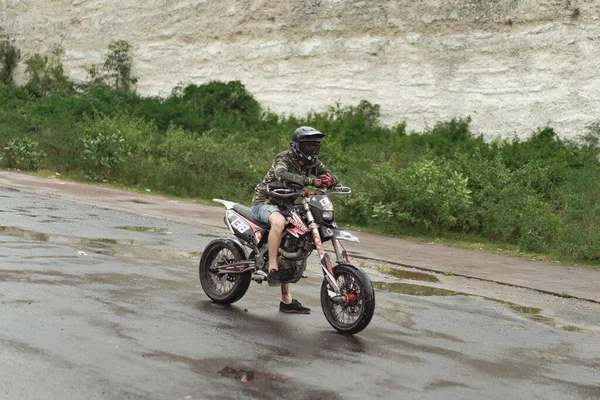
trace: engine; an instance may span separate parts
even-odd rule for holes
[[[307,239],[308,235],[304,235],[298,238],[291,235],[285,235],[282,241],[282,244],[279,250],[278,263],[282,281],[294,283],[298,281],[302,276],[306,268],[308,257],[312,251],[313,247],[311,242]]]

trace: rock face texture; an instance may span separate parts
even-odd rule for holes
[[[48,53],[58,45],[65,51],[62,59],[67,73],[74,79],[86,80],[86,67],[101,61],[111,40],[125,40],[133,46],[134,74],[139,78],[138,93],[145,95],[167,95],[176,84],[203,83],[213,80],[240,80],[263,106],[276,112],[303,116],[310,111],[322,111],[333,104],[356,105],[362,99],[381,105],[382,122],[390,125],[405,120],[409,130],[418,130],[455,116],[472,116],[472,130],[487,137],[528,136],[538,128],[550,124],[562,137],[573,138],[585,132],[588,125],[600,121],[600,2],[587,0],[367,0],[219,0],[0,0],[0,28],[14,38],[24,57],[37,53]],[[21,67],[19,79],[24,79]]]

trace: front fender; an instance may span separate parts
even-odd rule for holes
[[[334,228],[322,227],[321,232],[322,240],[324,241],[329,240],[333,238],[340,240],[350,241],[351,242],[360,243],[360,240],[355,236],[349,232],[340,229]]]

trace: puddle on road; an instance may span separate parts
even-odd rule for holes
[[[538,308],[521,306],[516,304],[509,304],[509,308],[514,311],[518,314],[524,317],[533,321],[542,323],[548,325],[555,326],[555,321],[551,318],[540,315],[541,309]]]
[[[214,234],[202,233],[198,233],[197,236],[206,237],[217,238],[221,237],[221,236]]]
[[[120,226],[116,228],[119,229],[132,231],[139,232],[147,232],[162,233],[166,233],[167,231],[166,229],[157,227],[139,226]]]
[[[373,286],[376,290],[418,296],[444,296],[467,295],[469,294],[440,288],[397,282],[382,282],[372,281]]]
[[[587,330],[574,325],[563,325],[557,322],[552,318],[541,315],[542,309],[534,307],[529,307],[498,299],[482,296],[435,287],[419,285],[401,282],[389,282],[371,281],[375,290],[417,296],[454,296],[458,295],[480,297],[484,299],[505,305],[513,312],[522,317],[535,322],[554,328],[572,332],[584,332]],[[425,273],[409,271],[388,266],[384,264],[366,264],[363,266],[373,268],[384,274],[396,277],[400,279],[417,280],[431,282],[440,282],[436,276]],[[512,326],[511,329],[518,329]]]
[[[523,306],[515,303],[498,299],[468,294],[469,293],[459,292],[441,288],[397,282],[384,282],[372,281],[373,287],[377,290],[388,292],[397,293],[415,296],[454,296],[458,295],[480,297],[486,300],[502,304],[506,306],[513,312],[522,317],[535,322],[554,328],[572,332],[585,332],[585,329],[572,325],[563,325],[558,323],[552,318],[541,315],[542,310],[540,308]],[[514,325],[510,325],[510,329],[516,329]],[[525,329],[524,327],[519,327],[518,329]]]
[[[541,315],[542,309],[534,307],[529,307],[502,300],[486,297],[484,299],[505,305],[511,310],[517,314],[529,320],[543,324],[550,327],[560,329],[571,332],[589,332],[588,330],[574,325],[563,325],[557,322],[552,318]]]
[[[483,298],[487,300],[505,305],[511,310],[517,314],[527,319],[547,325],[552,327],[556,327],[556,322],[552,318],[546,317],[540,314],[542,310],[539,308],[522,306],[514,303],[498,299],[487,297]]]
[[[573,325],[566,325],[561,328],[566,331],[577,332],[581,332],[585,331],[583,329]]]
[[[397,293],[415,296],[455,296],[457,295],[474,296],[467,293],[459,292],[446,289],[398,282],[381,282],[373,281],[372,283],[374,288],[381,291]],[[559,324],[552,318],[541,315],[542,310],[539,308],[523,306],[515,303],[488,297],[483,297],[484,299],[505,305],[512,311],[518,315],[532,321],[554,328],[562,329],[568,331],[583,332],[583,329],[573,325],[563,325]]]
[[[230,367],[226,367],[217,372],[220,375],[226,377],[231,378],[238,381],[246,383],[252,381],[264,381],[268,380],[287,381],[288,379],[287,377],[278,375],[259,372],[251,371],[252,370],[235,369]]]
[[[0,226],[0,235],[16,237],[29,240],[51,243],[70,247],[83,252],[99,254],[115,257],[169,261],[185,259],[196,258],[195,252],[191,252],[179,250],[158,249],[145,246],[151,246],[164,245],[164,242],[143,242],[130,239],[92,238],[87,238],[49,234],[27,230],[16,227]]]
[[[313,386],[309,383],[296,381],[294,378],[268,372],[259,372],[246,366],[244,362],[240,363],[239,356],[235,360],[229,359],[205,359],[195,358],[159,351],[149,353],[141,353],[142,357],[161,362],[168,362],[168,368],[172,370],[176,367],[173,363],[180,363],[186,366],[194,373],[203,379],[207,376],[211,377],[215,375],[231,379],[231,385],[235,385],[234,380],[238,382],[238,386],[234,386],[235,390],[242,390],[241,397],[246,398],[275,399],[282,398],[282,393],[297,393],[299,398],[310,399],[318,399],[341,400],[342,398],[337,392]],[[256,361],[252,360],[250,364],[254,365]],[[231,367],[232,363],[236,367]]]
[[[439,282],[439,279],[434,275],[426,273],[414,271],[409,271],[384,265],[376,264],[367,266],[372,267],[384,274],[393,276],[400,279],[411,280],[415,280],[429,282]]]
[[[45,219],[38,222],[45,223],[71,223],[75,221],[73,221],[62,217],[50,215],[46,217],[50,219]]]
[[[452,381],[441,379],[435,379],[424,386],[424,390],[426,391],[443,389],[452,388],[470,388],[469,386],[459,382]]]
[[[185,364],[194,372],[203,376],[210,374],[214,374],[215,369],[223,365],[228,361],[230,362],[233,360],[219,359],[198,359],[180,355],[159,351],[142,354],[142,357],[149,358],[161,361],[178,362]],[[294,380],[285,376],[273,373],[261,372],[243,368],[235,368],[226,366],[217,371],[217,374],[237,381],[246,383],[250,382],[263,383],[279,383],[289,385],[294,385]],[[329,396],[322,397],[318,396],[314,398],[329,398]],[[273,388],[265,385],[265,389]]]
[[[128,199],[124,200],[118,200],[121,202],[129,202],[139,204],[157,204],[155,203],[154,203],[142,200],[134,199]]]

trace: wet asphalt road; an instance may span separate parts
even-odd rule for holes
[[[282,315],[278,312],[278,289],[253,283],[246,297],[231,307],[221,307],[208,302],[196,277],[200,250],[223,231],[144,217],[0,188],[0,399],[224,399],[251,398],[272,399],[401,399],[600,399],[600,341],[597,330],[578,331],[576,326],[561,327],[541,318],[534,322],[503,303],[475,295],[428,296],[394,293],[395,285],[405,282],[367,268],[378,289],[376,315],[366,331],[353,337],[336,334],[321,314],[318,296],[321,279],[317,264],[309,265],[308,278],[292,288],[297,298],[314,310],[310,316]],[[596,308],[577,308],[577,321],[597,320]]]

